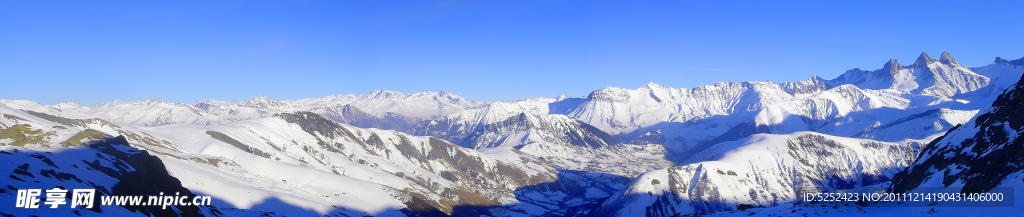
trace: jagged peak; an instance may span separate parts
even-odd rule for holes
[[[453,100],[453,103],[458,101],[465,100],[465,98],[459,95],[452,93],[444,91],[440,91],[436,93],[436,96],[439,97],[450,100]]]
[[[887,72],[893,73],[897,72],[900,70],[904,69],[904,67],[898,63],[899,62],[895,59],[891,59],[886,63],[884,64],[882,70],[889,71]]]
[[[798,81],[792,81],[780,83],[775,83],[776,85],[783,86],[790,86],[798,84],[805,84],[809,83],[814,84],[823,83],[827,80],[821,78],[820,76],[814,75],[813,76],[807,79]],[[852,72],[859,72],[857,71],[850,70],[845,73],[844,74]]]
[[[426,91],[422,91],[413,93],[412,94],[408,94],[406,95],[415,96],[436,96],[445,95],[443,94],[447,92],[440,91],[442,92],[435,92],[427,90]]]
[[[593,91],[587,98],[591,100],[605,101],[618,102],[624,102],[629,100],[628,92],[632,90],[618,87],[613,87],[609,86],[607,87]]]
[[[70,107],[85,107],[75,102],[73,102],[69,101],[69,102],[60,103],[54,106],[59,108]]]
[[[952,65],[959,65],[947,51],[944,51],[941,55],[939,61],[942,63]]]
[[[150,104],[161,103],[166,103],[165,101],[158,99],[154,98],[151,98],[145,101],[146,104]]]
[[[456,94],[445,91],[440,91],[436,93],[438,94],[436,95],[451,97],[462,97]]]
[[[996,57],[994,63],[994,64],[998,64],[1002,63],[1019,66],[1024,66],[1024,57],[1020,58],[1016,60],[1007,60],[1001,57]]]
[[[641,87],[641,88],[654,89],[662,89],[671,88],[665,85],[659,84],[652,82],[651,82],[647,84]]]
[[[127,103],[117,99],[114,100],[99,104],[96,105],[96,107],[107,107],[119,105]]]
[[[195,100],[194,104],[206,103],[207,104],[219,103],[219,101],[212,99],[200,99],[196,101]]]
[[[607,86],[606,87],[596,90],[597,91],[620,91],[627,90],[627,89],[619,87]]]
[[[213,105],[223,105],[227,104],[227,102],[219,101],[212,99],[200,99],[191,104],[191,105],[199,107],[199,106],[204,107],[210,106]]]
[[[369,92],[367,95],[372,98],[383,98],[400,97],[404,97],[406,94],[397,91],[389,90],[384,90],[379,89]]]
[[[936,61],[936,60],[931,58],[929,55],[924,52],[922,52],[914,63],[909,67],[912,68],[926,66],[931,63]]]
[[[268,101],[272,101],[266,96],[259,95],[254,97],[250,100],[255,101],[261,101],[265,102]]]

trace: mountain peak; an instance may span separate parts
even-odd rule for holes
[[[60,103],[54,106],[59,108],[76,107],[85,107],[75,102],[73,102],[69,101],[69,102]]]
[[[118,99],[116,99],[111,101],[95,105],[97,106],[95,107],[107,107],[114,106],[122,104],[124,104],[126,103]]]
[[[1007,60],[1001,57],[996,57],[994,63],[995,64],[1005,63],[1007,64],[1020,66],[1024,66],[1024,57],[1021,58],[1016,60]]]
[[[400,97],[404,97],[405,95],[406,94],[397,91],[387,90],[383,90],[377,89],[379,90],[374,90],[369,93],[368,92],[369,97],[374,98],[383,98]]]
[[[948,52],[944,51],[941,55],[939,61],[942,63],[952,65],[959,65],[952,57]]]
[[[196,101],[192,104],[211,104],[217,103],[221,102],[213,99],[200,99]]]
[[[628,89],[621,88],[608,86],[608,87],[593,91],[587,98],[590,100],[594,100],[604,102],[627,102],[630,98]]]
[[[928,55],[924,52],[922,52],[914,63],[909,67],[912,68],[926,66],[931,63],[936,61],[937,60],[933,59]]]
[[[669,87],[661,84],[659,84],[652,82],[651,82],[641,87],[644,88],[652,89],[659,88],[665,88]]]
[[[251,99],[251,100],[256,101],[270,101],[270,99],[268,97],[264,96],[256,96]]]
[[[890,72],[892,74],[894,74],[900,70],[904,69],[903,68],[903,66],[898,63],[896,59],[891,59],[886,63],[885,63],[882,69],[883,70]]]
[[[147,100],[146,99],[145,103],[148,104],[167,103],[164,101],[159,99],[153,98],[151,98]]]

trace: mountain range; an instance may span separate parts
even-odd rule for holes
[[[1021,185],[1002,182],[1020,172],[1018,130],[1014,112],[1020,105],[1017,84],[1024,72],[1024,60],[997,59],[991,64],[978,67],[962,66],[945,51],[937,61],[923,52],[910,66],[889,59],[879,70],[852,69],[829,81],[818,77],[788,82],[723,82],[691,88],[675,88],[653,83],[634,89],[606,87],[583,97],[530,98],[513,102],[472,101],[448,92],[403,93],[379,90],[360,95],[339,95],[288,101],[263,97],[231,102],[202,100],[189,104],[152,99],[140,102],[113,101],[89,107],[67,102],[50,106],[24,100],[0,100],[0,153],[12,156],[0,168],[12,172],[0,197],[14,197],[15,189],[55,186],[86,186],[109,189],[121,183],[133,183],[128,174],[150,174],[180,183],[166,188],[214,197],[213,206],[177,207],[175,213],[129,207],[65,210],[81,215],[125,214],[184,215],[257,215],[432,216],[455,215],[531,216],[544,215],[573,216],[669,216],[680,214],[735,212],[741,208],[791,206],[803,193],[820,193],[882,185],[896,192],[912,191],[918,186],[962,186],[986,188]],[[153,191],[118,188],[104,194],[145,193]],[[34,210],[16,210],[2,214],[33,214]],[[135,189],[156,188],[137,183]]]

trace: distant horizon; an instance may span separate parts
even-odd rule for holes
[[[644,2],[553,2],[531,1],[499,2],[428,2],[406,1],[372,2],[175,2],[85,1],[64,2],[0,1],[0,24],[5,28],[0,61],[0,99],[27,100],[48,105],[71,102],[90,107],[117,99],[128,102],[156,99],[178,103],[191,103],[204,99],[232,102],[262,96],[279,100],[294,100],[337,95],[363,94],[375,90],[392,90],[405,93],[428,91],[453,93],[471,100],[508,102],[539,97],[582,97],[603,87],[637,88],[651,82],[677,88],[691,88],[721,82],[769,81],[780,82],[805,80],[814,76],[832,80],[851,68],[877,70],[890,58],[909,64],[923,51],[935,58],[946,50],[962,65],[973,67],[991,64],[996,56],[1011,60],[1024,57],[1024,22],[1016,22],[1022,1],[905,1],[809,2],[769,1],[710,2],[698,1]]]

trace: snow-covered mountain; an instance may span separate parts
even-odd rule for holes
[[[991,105],[965,124],[956,127],[924,148],[919,158],[909,167],[895,177],[890,190],[896,192],[927,192],[945,188],[948,192],[981,193],[990,191],[997,187],[1011,187],[1020,188],[1024,183],[1021,178],[1024,173],[1024,138],[1019,138],[1024,130],[1024,76],[1018,83],[1005,90]],[[932,188],[932,190],[923,190],[923,186]]]
[[[88,146],[77,143],[73,144],[76,148],[61,149],[57,151],[30,146],[25,148],[2,147],[0,154],[4,159],[0,164],[0,170],[13,171],[9,177],[0,178],[7,187],[0,191],[0,197],[4,201],[13,202],[0,212],[1,216],[128,216],[144,214],[154,216],[214,216],[221,211],[211,206],[181,206],[171,205],[168,210],[158,206],[101,206],[101,197],[113,195],[157,195],[161,192],[197,196],[182,186],[180,180],[170,175],[159,159],[145,151],[130,147],[124,136],[90,142]],[[54,210],[40,201],[37,209],[14,208],[18,189],[51,189],[58,186],[72,194],[74,189],[96,189],[95,196],[91,209],[81,205],[70,209],[70,201]]]
[[[697,143],[703,145],[694,147],[687,153],[694,153],[700,149],[719,142],[734,140],[757,133],[785,134],[800,131],[810,131],[846,137],[868,138],[892,142],[908,139],[921,139],[942,133],[950,127],[961,124],[997,95],[993,90],[1006,88],[1006,82],[994,82],[987,76],[972,72],[970,68],[961,66],[947,53],[943,53],[941,60],[933,60],[923,53],[913,65],[901,66],[894,60],[890,60],[882,69],[871,71],[856,69],[848,71],[836,79],[825,81],[830,88],[816,93],[765,106],[756,112],[753,117],[737,124],[719,136]],[[979,70],[995,78],[1015,77],[1024,74],[1024,67],[1015,66],[999,63],[983,67]],[[897,125],[918,131],[890,130],[879,130]]]
[[[464,147],[476,149],[503,148],[513,148],[536,157],[558,168],[565,169],[607,173],[632,177],[649,170],[664,168],[673,164],[664,158],[665,149],[659,144],[648,144],[638,145],[622,143],[612,136],[588,124],[564,115],[554,114],[546,114],[548,108],[545,104],[555,99],[538,98],[511,103],[495,102],[484,108],[464,111],[422,123],[412,132],[417,135],[428,135],[455,142]]]
[[[486,148],[500,142],[506,144],[524,141],[524,134],[512,134],[508,123],[492,126],[521,113],[525,119],[556,119],[562,115],[581,121],[622,141],[631,141],[654,131],[660,135],[660,142],[677,163],[706,148],[722,142],[737,140],[758,133],[785,134],[802,131],[813,131],[832,135],[896,142],[908,139],[917,140],[941,134],[950,127],[961,124],[997,95],[999,91],[1012,84],[1004,77],[1017,77],[1024,73],[1024,68],[1003,60],[983,67],[971,68],[960,65],[945,51],[937,61],[923,52],[913,64],[904,66],[893,60],[886,62],[881,70],[867,71],[858,68],[847,71],[835,79],[825,80],[815,76],[807,80],[781,83],[771,82],[720,82],[713,85],[678,89],[652,83],[636,89],[610,87],[598,90],[583,98],[539,98],[508,103],[498,102],[489,104],[484,108],[456,113],[418,125],[412,132],[417,135],[429,135],[450,140],[465,147]],[[920,130],[913,131],[883,130],[896,126]],[[463,142],[474,132],[473,141]],[[591,146],[580,142],[577,146]]]
[[[399,216],[464,215],[522,216],[551,215],[669,215],[734,210],[741,207],[767,207],[793,202],[800,193],[826,192],[885,183],[895,177],[897,183],[914,183],[912,176],[896,175],[919,156],[941,160],[919,161],[907,173],[939,174],[922,166],[952,162],[944,157],[967,153],[959,158],[1015,165],[1010,161],[990,160],[1009,148],[993,145],[983,150],[943,136],[946,145],[922,146],[959,125],[952,133],[980,129],[972,142],[1016,135],[1013,113],[986,106],[1013,96],[998,96],[1024,74],[1024,59],[1009,61],[998,57],[995,63],[980,67],[962,67],[946,52],[936,60],[923,53],[913,64],[904,66],[892,59],[879,70],[852,69],[829,81],[818,77],[792,82],[724,82],[692,88],[674,88],[653,83],[634,89],[607,87],[584,97],[533,98],[512,102],[474,102],[446,92],[403,93],[388,91],[284,101],[262,97],[232,102],[201,100],[191,104],[164,102],[156,99],[140,102],[110,102],[89,108],[69,102],[51,106],[23,100],[0,100],[0,149],[14,156],[1,167],[22,174],[8,180],[14,183],[39,181],[43,185],[110,186],[124,181],[121,176],[78,169],[94,161],[97,153],[121,175],[137,170],[130,157],[158,159],[168,176],[180,180],[180,189],[216,198],[214,205],[190,212],[204,215],[319,214]],[[957,160],[942,180],[972,183],[1010,177],[1001,170],[984,175],[954,166],[967,165]],[[981,124],[978,117],[1005,117],[1006,122]],[[85,177],[73,182],[53,175],[50,171]],[[35,155],[63,158],[51,166]],[[105,214],[137,211],[125,206]],[[12,197],[12,191],[1,191],[0,197]],[[930,186],[939,178],[920,181]],[[108,145],[123,154],[108,152]],[[116,167],[122,160],[131,167]],[[58,155],[65,152],[85,155]]]
[[[806,203],[796,202],[775,207],[747,209],[743,211],[724,212],[712,214],[727,216],[772,215],[806,216],[823,214],[841,216],[931,216],[938,214],[949,216],[961,216],[983,214],[1006,216],[1020,215],[1020,207],[1024,204],[1024,200],[1008,199],[1014,195],[1024,194],[1024,157],[1024,140],[1018,138],[1024,128],[1022,113],[1024,109],[1024,77],[1020,77],[1018,83],[1009,87],[986,108],[960,125],[948,129],[948,132],[924,146],[915,161],[900,172],[893,175],[891,183],[850,190],[855,192],[930,193],[964,193],[964,197],[947,200],[932,199],[919,202],[866,203]],[[1012,62],[997,58],[996,64],[974,69],[983,72],[1012,69],[1024,66],[1024,59]],[[968,202],[965,198],[979,193],[1002,194],[998,201],[986,196],[985,202]],[[950,115],[948,111],[940,111],[937,115],[932,112],[906,118],[906,122],[942,115]],[[914,131],[898,124],[876,130]],[[1009,77],[993,77],[993,82],[1002,82],[1012,79]],[[961,118],[965,114],[953,114]]]
[[[971,118],[979,110],[958,110],[949,108],[976,108],[992,96],[976,92],[995,87],[953,81],[992,81],[986,77],[966,70],[945,53],[941,61],[934,61],[923,54],[914,65],[897,67],[895,63],[875,72],[853,70],[828,83],[839,81],[851,83],[837,86],[801,99],[770,105],[758,112],[754,117],[728,132],[723,136],[748,136],[735,142],[723,139],[696,149],[680,166],[648,172],[635,179],[628,187],[605,202],[596,212],[628,216],[636,215],[659,216],[736,210],[741,207],[768,207],[795,201],[801,193],[834,192],[840,189],[865,186],[883,183],[895,177],[894,188],[917,185],[903,179],[916,180],[917,184],[929,174],[940,176],[932,169],[934,162],[946,162],[938,168],[949,167],[951,171],[982,170],[996,171],[998,178],[986,178],[987,183],[1007,177],[1010,172],[984,165],[1015,165],[1021,163],[976,161],[977,156],[1012,156],[1016,149],[989,147],[984,149],[971,145],[975,140],[954,139],[952,151],[937,151],[934,144],[928,145],[911,171],[919,174],[896,174],[916,159],[920,148],[954,126],[964,124],[947,134],[973,128]],[[1019,77],[1024,67],[1003,62],[983,67],[984,71],[1003,79],[1009,74]],[[1002,143],[1008,141],[1017,132],[990,121],[996,136],[968,133],[981,139],[999,138]],[[949,165],[953,162],[978,162],[972,167]],[[931,182],[955,182],[947,172],[946,179],[930,178]],[[951,153],[957,153],[971,159],[951,160]],[[854,79],[852,73],[870,73],[875,75]],[[993,105],[1010,101],[1005,93]],[[957,176],[964,179],[980,177],[972,173]],[[957,73],[971,79],[947,79]],[[893,77],[877,76],[880,72],[895,72]],[[944,75],[929,78],[913,72],[925,72],[929,75]],[[974,154],[957,150],[975,147]],[[848,137],[875,138],[884,140],[853,139]],[[1000,115],[1005,117],[1013,113],[1007,109]],[[982,113],[979,117],[999,116]],[[908,76],[915,79],[891,79]],[[649,136],[657,138],[657,134],[643,134]],[[868,88],[885,88],[876,91]]]
[[[866,89],[891,89],[906,93],[944,98],[954,98],[958,95],[977,90],[989,84],[991,79],[973,72],[969,68],[959,65],[948,52],[943,52],[939,60],[933,59],[923,51],[913,64],[906,66],[902,66],[894,58],[886,63],[882,69],[869,72],[858,68],[848,71],[837,78],[826,82],[833,86],[845,84],[851,84]]]
[[[325,214],[399,216],[412,215],[471,215],[499,213],[506,215],[540,215],[546,213],[562,213],[566,215],[581,215],[624,186],[630,179],[616,175],[592,172],[560,170],[537,158],[512,148],[493,148],[480,151],[463,148],[437,138],[418,136],[388,130],[359,128],[338,123],[311,112],[278,113],[269,117],[220,125],[203,125],[181,124],[146,127],[122,126],[97,119],[74,119],[0,106],[4,115],[1,122],[5,136],[0,142],[6,152],[71,152],[88,151],[73,147],[82,142],[105,138],[109,135],[123,135],[122,149],[147,151],[160,158],[168,173],[181,180],[181,185],[195,194],[213,196],[216,212],[250,215],[270,212],[298,215]],[[95,155],[68,156],[67,161],[90,161]],[[12,160],[8,166],[14,169],[26,160]],[[75,174],[75,170],[62,170],[56,167],[57,172]],[[281,204],[268,205],[270,200]]]
[[[16,109],[45,113],[53,115],[59,114],[69,118],[86,119],[97,118],[120,124],[139,126],[156,126],[170,124],[194,124],[203,125],[224,124],[237,121],[258,119],[282,112],[310,111],[322,115],[338,122],[352,124],[356,126],[403,130],[421,121],[456,112],[485,106],[487,102],[469,100],[447,92],[433,92],[427,91],[411,94],[407,94],[394,91],[375,90],[369,93],[360,95],[338,95],[289,101],[273,100],[263,96],[258,96],[248,100],[229,102],[210,100],[200,100],[192,104],[178,103],[171,103],[156,99],[139,102],[122,102],[117,100],[90,107],[79,105],[75,103],[63,103],[52,106],[48,106],[29,101],[19,100],[2,100],[3,104]]]
[[[721,143],[698,153],[683,165],[659,170],[650,171],[636,178],[629,186],[606,201],[594,212],[604,216],[672,216],[678,214],[704,213],[735,210],[742,205],[758,207],[774,206],[797,200],[804,193],[834,192],[835,190],[872,185],[887,181],[913,160],[920,143],[891,143],[862,139],[845,138],[810,132],[800,132],[792,134],[773,135],[769,134],[757,134],[741,140]]]

